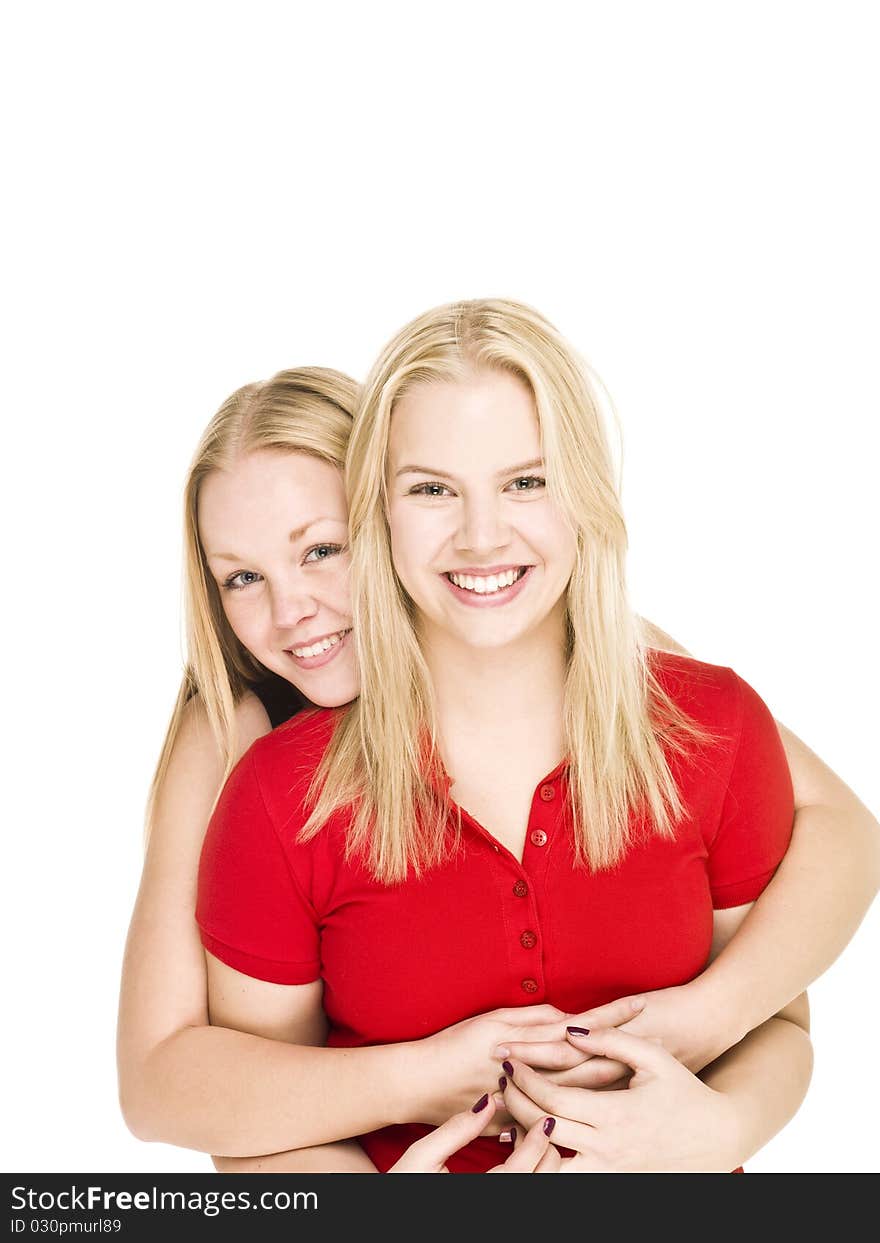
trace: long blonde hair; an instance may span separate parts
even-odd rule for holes
[[[151,787],[147,811],[147,830],[157,794],[165,777],[187,704],[198,694],[222,758],[224,782],[235,760],[235,707],[250,687],[274,676],[239,642],[226,619],[216,582],[208,569],[198,527],[198,507],[201,484],[212,471],[228,469],[237,456],[258,450],[274,450],[311,455],[342,469],[359,391],[357,383],[341,373],[323,367],[283,370],[265,382],[248,384],[235,391],[221,406],[202,435],[189,469],[184,490],[184,587],[187,645],[186,667]]]
[[[643,817],[657,834],[670,838],[684,810],[664,750],[683,751],[685,739],[703,736],[658,685],[639,640],[638,624],[627,602],[624,569],[627,538],[604,430],[597,384],[555,329],[533,309],[504,299],[446,304],[412,321],[389,343],[367,379],[349,447],[347,462],[355,624],[362,693],[341,718],[312,785],[313,809],[301,835],[306,841],[337,811],[353,803],[348,852],[364,849],[375,876],[390,884],[442,861],[454,844],[446,831],[447,817],[436,779],[442,775],[431,681],[415,635],[411,605],[393,569],[387,513],[386,467],[390,425],[396,403],[413,385],[461,379],[477,369],[504,369],[526,382],[534,397],[541,433],[548,489],[567,517],[577,538],[576,565],[567,589],[568,652],[563,721],[568,763],[569,810],[577,864],[600,870],[618,862],[632,841],[634,815]]]

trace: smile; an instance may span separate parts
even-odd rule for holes
[[[310,644],[294,648],[286,649],[287,654],[293,657],[300,666],[307,668],[316,668],[327,664],[339,653],[351,631],[351,627],[319,638]]]
[[[500,574],[495,574],[485,577],[479,577],[471,575],[462,575],[450,572],[446,575],[453,584],[465,590],[473,591],[479,594],[492,594],[510,587],[524,575],[527,567],[521,567],[517,569],[507,570]]]
[[[490,574],[479,574],[456,572],[446,572],[442,576],[449,584],[456,597],[464,603],[481,606],[506,603],[518,595],[532,566],[520,566],[498,569]]]

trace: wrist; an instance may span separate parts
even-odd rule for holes
[[[736,982],[722,971],[716,971],[714,964],[685,987],[694,1006],[700,1033],[700,1045],[703,1049],[702,1066],[693,1069],[702,1069],[742,1040],[749,1030],[747,1012],[747,997],[736,988]]]
[[[393,1074],[388,1076],[391,1087],[389,1098],[389,1125],[402,1125],[423,1121],[426,1115],[425,1066],[428,1060],[424,1055],[425,1040],[420,1041],[401,1042],[392,1046],[386,1046],[384,1051],[393,1062]]]

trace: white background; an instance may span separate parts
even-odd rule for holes
[[[876,720],[878,324],[877,45],[871,3],[655,3],[199,4],[28,4],[0,32],[5,148],[3,530],[7,716],[4,887],[6,1089],[0,1165],[9,1171],[207,1170],[207,1157],[132,1139],[116,1108],[113,1044],[118,970],[140,864],[142,804],[179,677],[179,492],[199,430],[231,389],[290,365],[335,365],[360,378],[388,336],[415,313],[456,296],[508,295],[536,304],[593,361],[614,396],[623,424],[633,603],[705,659],[733,666],[878,811]],[[842,958],[812,990],[817,1071],[806,1104],[784,1133],[750,1164],[755,1171],[877,1170],[880,1096],[876,1070],[880,921],[874,909]]]

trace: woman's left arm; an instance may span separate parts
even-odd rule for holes
[[[796,736],[781,725],[780,732],[791,772],[796,812],[791,842],[779,868],[736,932],[697,980],[688,986],[716,1033],[715,1048],[705,1052],[717,1056],[795,998],[833,963],[856,931],[880,886],[880,825],[850,789]]]
[[[799,738],[777,721],[793,784],[795,815],[790,845],[773,878],[752,906],[725,913],[737,923],[738,931],[722,949],[716,934],[708,968],[689,985],[646,994],[639,998],[638,1015],[623,1028],[638,1035],[661,1038],[666,1048],[694,1071],[700,1070],[798,996],[836,960],[853,936],[880,888],[880,824],[850,788]],[[606,1026],[625,1022],[625,1009],[616,1004],[584,1015],[584,1025]],[[688,656],[676,641],[649,622],[643,622],[648,644]]]

